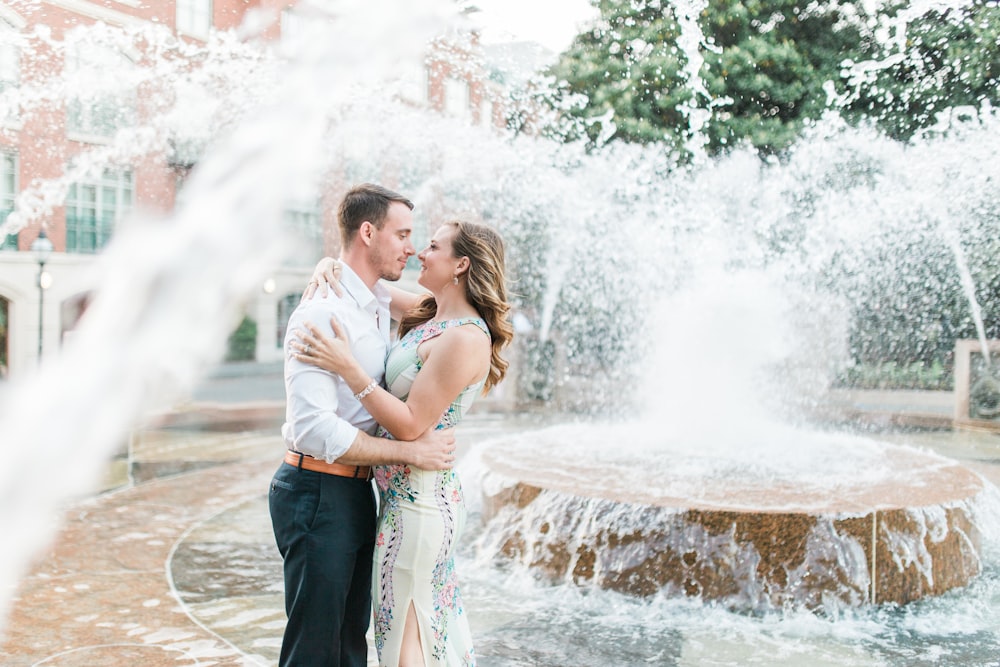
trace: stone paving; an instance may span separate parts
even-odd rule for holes
[[[258,578],[240,570],[245,551],[269,550],[258,537],[245,538],[244,530],[261,522],[245,521],[245,507],[259,513],[262,495],[283,446],[273,432],[215,435],[152,433],[151,443],[133,442],[133,454],[140,463],[163,463],[167,451],[176,454],[169,475],[137,483],[84,500],[69,508],[57,541],[23,581],[15,599],[0,652],[0,664],[11,667],[26,665],[90,666],[97,665],[264,665],[274,663],[284,622],[280,584],[280,563],[276,551],[262,560],[275,567]],[[222,598],[234,590],[231,579],[242,581],[244,595],[232,598],[229,611],[218,605],[209,609],[206,600]],[[213,545],[225,545],[225,553],[213,552]],[[249,628],[264,636],[246,637]],[[223,576],[203,577],[214,569]]]
[[[180,422],[138,431],[125,451],[109,465],[109,476],[99,493],[68,506],[57,540],[21,582],[0,642],[0,664],[9,667],[48,665],[63,667],[102,666],[275,665],[284,623],[280,559],[273,545],[266,505],[266,484],[279,462],[284,447],[277,433],[281,406],[258,407],[249,431],[237,426],[247,415],[236,410],[237,422],[217,431],[200,431]],[[995,483],[1000,483],[1000,435],[991,440],[946,445],[941,453],[960,459]],[[478,441],[485,435],[510,432],[511,423],[487,414],[470,419],[465,441]]]
[[[0,645],[0,666],[51,665],[61,667],[103,667],[217,665],[276,665],[284,622],[281,564],[270,529],[266,492],[269,480],[280,462],[285,446],[278,435],[279,415],[274,405],[246,423],[271,423],[270,427],[240,432],[238,423],[221,423],[236,432],[194,430],[184,425],[138,431],[120,456],[111,462],[102,492],[68,507],[57,539],[20,584]],[[483,415],[460,431],[463,442],[479,441],[502,428],[509,431],[512,422]],[[213,408],[213,419],[219,422],[218,408]]]

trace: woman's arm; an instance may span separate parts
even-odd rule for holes
[[[403,316],[419,303],[426,294],[407,291],[402,289],[395,285],[386,284],[390,294],[391,299],[390,304],[390,310],[391,318],[396,321],[401,321]]]
[[[464,389],[485,376],[489,368],[490,352],[489,339],[476,327],[456,327],[446,331],[433,340],[409,393],[407,401],[403,402],[381,387],[371,387],[371,378],[363,371],[350,354],[346,334],[336,321],[331,321],[336,338],[330,338],[308,323],[309,331],[300,333],[301,344],[294,344],[299,352],[296,358],[340,375],[374,418],[397,439],[412,440],[437,423],[447,408]],[[309,354],[303,354],[308,346]]]
[[[421,347],[428,350],[420,370],[416,377],[404,404],[387,391],[378,388],[362,403],[380,424],[396,437],[410,438],[410,434],[418,434],[438,423],[448,407],[465,388],[483,378],[489,370],[490,348],[489,338],[477,327],[461,326],[447,330],[439,336]]]
[[[331,257],[323,257],[318,262],[303,295],[303,299],[311,298],[315,293],[325,297],[327,293],[327,287],[330,286],[339,297],[342,293],[339,284],[341,271],[340,262]],[[404,290],[395,285],[386,284],[391,299],[390,304],[390,314],[392,319],[398,322],[402,319],[403,315],[419,303],[425,294]]]

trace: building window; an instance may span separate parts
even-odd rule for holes
[[[471,115],[469,87],[468,83],[464,80],[451,77],[446,77],[444,82],[445,112],[449,115],[463,119],[469,119]]]
[[[20,52],[18,44],[18,33],[12,26],[0,19],[0,96],[11,89],[19,88],[20,81]],[[18,119],[18,108],[5,109],[0,106],[0,122],[8,122]]]
[[[287,8],[281,12],[281,21],[280,26],[282,42],[286,44],[298,44],[302,42],[303,36],[307,27],[307,22],[300,12],[296,12],[293,8]]]
[[[8,358],[8,333],[9,311],[9,302],[5,297],[0,297],[0,381],[5,380],[8,376],[8,369],[9,365]]]
[[[280,38],[283,49],[289,53],[295,53],[300,49],[301,45],[328,39],[331,29],[336,25],[336,20],[315,3],[298,2],[282,11],[280,19]]]
[[[70,88],[67,100],[67,133],[99,137],[110,137],[121,127],[128,126],[134,122],[136,104],[134,92],[130,90],[122,90],[119,83],[120,78],[109,74],[119,72],[131,66],[131,61],[123,55],[112,49],[94,44],[79,44],[66,56],[66,81]]]
[[[276,348],[282,348],[286,334],[289,320],[292,313],[302,299],[302,295],[299,293],[288,294],[278,301],[277,312]]]
[[[493,126],[494,122],[493,118],[494,114],[494,104],[485,94],[481,100],[480,109],[480,116],[479,121],[480,125],[488,128]]]
[[[17,192],[17,166],[18,162],[16,153],[2,152],[0,156],[0,224],[4,223],[14,207],[14,202]],[[0,249],[17,249],[18,234],[14,233],[0,238]]]
[[[401,63],[399,67],[400,95],[403,100],[421,105],[427,103],[428,99],[429,73],[426,66],[422,62],[418,63],[407,62],[409,63]]]
[[[176,24],[178,32],[200,37],[207,37],[212,26],[212,0],[177,0],[176,11]]]
[[[70,186],[66,202],[66,252],[89,254],[95,253],[104,247],[110,238],[115,226],[131,211],[133,200],[133,177],[130,171],[120,172],[105,171],[101,178],[92,182],[79,182]]]
[[[301,250],[293,253],[287,260],[287,265],[296,266],[313,266],[323,255],[323,238],[320,207],[316,200],[303,199],[299,201],[294,201],[285,209],[284,216],[285,227],[296,239],[300,244]]]

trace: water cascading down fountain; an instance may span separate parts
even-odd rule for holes
[[[790,426],[767,415],[760,370],[781,360],[789,332],[781,330],[781,294],[758,277],[746,274],[732,277],[712,276],[685,298],[669,299],[653,331],[663,331],[668,322],[691,323],[695,334],[661,335],[648,359],[650,378],[629,388],[649,397],[643,418],[559,425],[494,442],[484,453],[483,514],[487,522],[479,543],[480,552],[521,563],[553,578],[643,596],[658,594],[699,597],[749,612],[794,608],[830,611],[876,603],[904,603],[965,585],[982,570],[980,517],[993,487],[961,465],[932,453],[854,435]],[[707,315],[723,331],[739,321],[744,345],[731,341],[728,355],[697,324]]]
[[[736,609],[758,611],[788,608],[831,609],[885,602],[904,603],[965,585],[980,572],[980,535],[974,512],[985,484],[978,476],[954,462],[910,448],[833,436],[802,436],[799,446],[808,447],[812,470],[797,471],[779,456],[742,465],[718,452],[690,451],[681,445],[653,447],[648,429],[586,424],[550,428],[496,443],[482,456],[489,472],[483,483],[486,550],[545,572],[553,578],[639,595],[676,594],[720,601]],[[648,455],[617,454],[618,447],[637,448]]]
[[[644,361],[647,381],[621,387],[620,404],[634,390],[648,398],[644,416],[609,423],[587,420],[502,439],[484,452],[483,511],[486,527],[478,545],[480,553],[497,555],[496,560],[517,562],[555,579],[639,595],[693,596],[749,612],[796,608],[831,611],[872,604],[909,602],[966,585],[982,570],[983,517],[996,489],[972,471],[939,455],[860,436],[791,426],[770,416],[771,408],[761,397],[775,383],[797,382],[787,363],[785,342],[794,334],[792,296],[758,271],[716,272],[700,267],[708,275],[658,306],[661,311],[649,329],[656,337]],[[594,383],[579,377],[567,383],[593,390]],[[737,341],[711,334],[738,330]]]

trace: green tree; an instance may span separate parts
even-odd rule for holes
[[[601,17],[592,30],[579,35],[551,72],[561,84],[556,96],[561,99],[583,94],[584,105],[568,109],[569,115],[585,121],[566,132],[569,138],[576,139],[583,133],[593,144],[612,137],[601,137],[606,130],[603,123],[587,122],[613,109],[612,121],[616,127],[613,138],[640,143],[664,141],[680,150],[685,140],[686,119],[682,110],[693,99],[693,93],[686,88],[682,71],[686,60],[677,45],[680,27],[669,11],[663,10],[655,0],[645,4],[616,0],[599,0]]]
[[[1000,7],[995,0],[974,0],[962,8],[936,9],[903,22],[903,11],[911,11],[911,5],[879,6],[877,14],[868,14],[865,3],[803,3],[798,0],[709,0],[698,19],[704,41],[697,55],[704,60],[699,76],[705,87],[694,87],[685,72],[689,57],[679,45],[684,36],[673,5],[659,0],[596,0],[601,15],[591,29],[579,35],[549,72],[557,81],[547,102],[562,113],[564,122],[553,131],[566,139],[585,138],[594,145],[610,140],[645,143],[661,142],[682,156],[693,132],[689,108],[712,112],[703,128],[707,151],[714,155],[745,143],[764,153],[776,153],[793,143],[805,125],[833,108],[855,122],[872,120],[894,138],[905,140],[937,122],[939,112],[957,107],[978,108],[986,101],[995,106],[1000,102]],[[906,42],[891,39],[905,30]]]
[[[706,127],[709,151],[715,153],[745,142],[766,153],[777,151],[793,143],[806,122],[819,118],[826,108],[825,83],[837,77],[844,52],[857,47],[858,31],[843,20],[838,9],[802,3],[795,0],[745,0],[741,2],[711,0],[702,18],[702,30],[716,49],[706,53],[701,75],[710,94],[715,112]]]
[[[941,112],[955,108],[978,109],[986,102],[995,107],[1000,103],[1000,5],[994,0],[975,0],[964,7],[953,7],[945,10],[933,9],[905,24],[905,44],[901,51],[896,41],[883,45],[871,37],[864,40],[861,58],[880,64],[866,76],[856,76],[853,88],[849,90],[845,113],[855,120],[873,118],[888,135],[901,140],[908,140],[920,131],[937,123]],[[909,7],[898,5],[888,9],[882,17],[882,21],[896,21],[896,31],[904,30],[900,14]]]
[[[588,139],[596,143],[605,127],[591,120],[611,111],[616,130],[610,138],[644,143],[662,140],[679,152],[691,137],[691,122],[685,110],[690,105],[714,110],[705,128],[709,153],[717,153],[745,141],[768,153],[790,145],[804,122],[820,115],[825,107],[824,83],[838,76],[843,53],[858,42],[858,33],[834,7],[807,9],[795,0],[747,1],[711,0],[700,17],[701,30],[710,48],[700,51],[705,61],[700,73],[708,98],[695,92],[684,71],[688,57],[680,47],[681,27],[671,5],[657,1],[599,0],[600,18],[591,30],[578,36],[550,73],[565,83],[557,96],[586,95],[586,103],[570,108],[569,114],[581,120]]]

